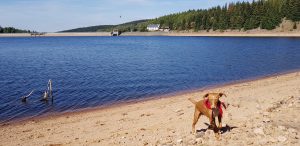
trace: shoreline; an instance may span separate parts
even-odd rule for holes
[[[68,110],[63,112],[59,112],[47,113],[40,115],[28,117],[23,117],[11,120],[5,121],[0,123],[0,126],[13,125],[19,125],[27,122],[34,121],[41,121],[49,119],[58,118],[66,116],[70,116],[79,114],[83,114],[91,112],[101,111],[105,110],[114,109],[114,108],[128,106],[145,102],[154,101],[156,100],[172,98],[174,96],[182,96],[188,94],[194,94],[200,92],[206,91],[207,90],[211,90],[219,88],[225,88],[229,86],[232,86],[240,84],[249,83],[261,80],[264,80],[280,76],[283,76],[297,73],[296,74],[300,73],[300,69],[295,69],[293,70],[292,70],[276,73],[271,74],[263,76],[253,77],[246,79],[237,80],[213,85],[209,85],[204,87],[193,89],[186,90],[182,91],[177,91],[170,93],[160,95],[144,97],[139,99],[133,99],[126,101],[122,101],[114,103],[110,103],[106,105],[102,105],[93,107],[89,107],[72,110]]]
[[[300,37],[300,32],[296,31],[292,32],[276,32],[268,31],[265,31],[261,32],[126,32],[120,35],[123,36],[164,36],[183,37]]]
[[[205,37],[300,37],[300,31],[282,32],[267,31],[257,32],[242,32],[235,31],[231,32],[125,32],[119,35],[122,37],[123,36],[172,36],[177,37],[175,36],[182,37],[190,37],[194,36]],[[66,33],[45,33],[44,35],[32,36],[28,33],[14,33],[0,34],[0,38],[9,37],[61,37],[69,37],[98,36],[111,36],[111,32],[80,32],[72,33],[74,32]]]
[[[292,71],[289,73],[282,73],[253,80],[206,89],[199,91],[173,95],[167,97],[127,104],[101,109],[92,109],[79,112],[74,112],[55,116],[33,119],[17,123],[8,124],[0,126],[0,145],[108,145],[235,145],[300,145],[298,132],[300,131],[300,120],[297,118],[300,111],[300,71]],[[186,99],[191,98],[200,100],[203,95],[208,92],[224,92],[228,95],[220,100],[230,104],[224,112],[222,122],[223,127],[229,127],[231,130],[223,132],[221,141],[216,140],[212,131],[207,129],[208,119],[202,116],[195,127],[199,130],[196,134],[190,134],[194,110],[193,104]]]

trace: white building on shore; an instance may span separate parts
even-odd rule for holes
[[[160,24],[151,24],[147,26],[147,30],[150,31],[158,31],[160,27]]]

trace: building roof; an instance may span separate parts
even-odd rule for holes
[[[146,27],[159,28],[160,26],[160,24],[150,24]]]

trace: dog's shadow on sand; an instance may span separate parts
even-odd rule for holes
[[[220,128],[221,134],[228,132],[229,132],[233,129],[237,128],[239,127],[226,125],[226,127],[222,127],[221,130]],[[207,123],[203,123],[209,127],[205,129],[196,130],[197,134],[199,132],[206,132],[208,130],[213,130],[211,126],[209,126],[211,125]]]

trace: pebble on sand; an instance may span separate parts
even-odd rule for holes
[[[263,122],[267,123],[272,121],[268,118],[264,118],[263,121]]]
[[[277,140],[278,138],[278,141],[283,142],[284,142],[288,139],[286,137],[282,136],[278,136]]]
[[[264,135],[265,134],[262,128],[255,128],[254,131],[255,135],[256,134]]]
[[[182,139],[178,139],[177,142],[178,143],[182,143],[184,141]]]
[[[282,130],[286,130],[286,128],[285,127],[280,125],[279,127],[278,125],[278,129]]]

